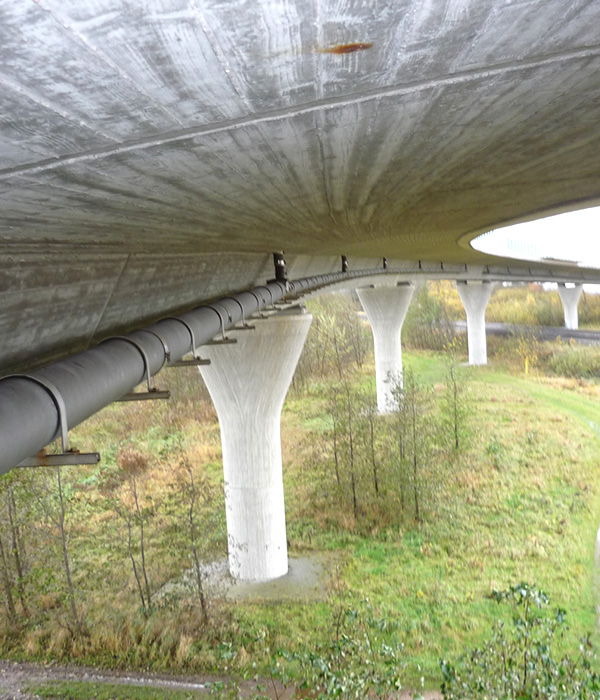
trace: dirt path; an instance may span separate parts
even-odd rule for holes
[[[83,667],[67,666],[56,666],[48,667],[40,665],[0,661],[0,700],[34,700],[35,696],[24,692],[23,687],[31,683],[56,680],[95,681],[127,685],[146,686],[169,689],[193,690],[206,693],[208,698],[207,684],[220,679],[215,677],[201,676],[178,677],[158,674],[146,674],[124,671],[109,671]],[[273,698],[277,697],[281,700],[291,700],[293,693],[292,689],[283,690],[279,687],[278,694],[272,693]],[[440,700],[442,695],[432,690],[424,694],[425,700]],[[410,700],[413,694],[405,690],[399,695],[398,700]],[[247,683],[246,689],[250,694],[251,688]]]
[[[38,665],[6,662],[0,661],[0,700],[28,700],[35,697],[23,691],[24,686],[33,682],[39,682],[57,680],[69,680],[96,681],[129,685],[158,687],[166,689],[177,689],[203,691],[207,692],[206,683],[215,680],[208,677],[187,677],[181,678],[121,671],[108,671],[82,667],[59,666],[49,667]]]

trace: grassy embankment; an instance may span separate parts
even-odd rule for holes
[[[215,592],[210,623],[203,623],[193,593],[176,591],[161,599],[155,594],[189,565],[181,462],[185,461],[208,480],[206,558],[225,550],[218,425],[206,397],[196,397],[197,375],[178,374],[168,380],[175,392],[175,404],[113,405],[73,432],[73,442],[81,449],[100,449],[104,458],[99,468],[63,471],[69,486],[70,551],[79,610],[85,618],[86,635],[73,639],[67,627],[61,569],[50,533],[41,526],[23,533],[29,539],[28,622],[17,630],[3,623],[2,655],[21,658],[70,660],[104,665],[171,670],[201,670],[238,673],[266,663],[265,645],[298,650],[313,647],[329,633],[339,604],[355,606],[368,597],[380,617],[396,623],[390,635],[404,645],[405,683],[416,687],[422,677],[427,688],[439,684],[439,657],[454,658],[486,637],[500,610],[489,594],[521,580],[533,582],[550,593],[553,603],[567,609],[571,629],[563,644],[573,650],[580,636],[596,629],[593,567],[595,535],[600,515],[600,464],[597,458],[600,435],[599,388],[596,384],[528,376],[493,367],[474,369],[468,382],[470,440],[459,453],[441,452],[421,523],[395,512],[393,496],[382,510],[370,504],[356,518],[346,502],[336,498],[329,458],[331,419],[326,412],[332,379],[311,382],[288,397],[281,422],[290,555],[321,551],[331,556],[330,599],[292,603],[255,602],[220,604]],[[126,545],[126,521],[115,513],[116,500],[130,506],[127,480],[117,463],[124,441],[148,457],[139,484],[144,513],[148,573],[155,602],[147,619],[142,615]],[[405,361],[439,397],[445,377],[444,358],[431,352],[406,352]],[[354,379],[374,391],[372,356]]]
[[[437,685],[439,657],[452,657],[484,638],[499,610],[489,597],[490,591],[520,580],[535,582],[550,593],[554,602],[567,608],[572,629],[566,644],[574,647],[580,635],[595,628],[595,598],[592,573],[595,535],[600,509],[599,466],[597,458],[600,407],[596,406],[597,386],[514,376],[488,367],[475,371],[468,387],[474,411],[470,446],[448,463],[440,493],[422,522],[356,523],[350,513],[319,500],[305,456],[309,444],[316,442],[327,426],[321,390],[290,396],[283,414],[284,453],[288,456],[285,474],[291,553],[327,551],[342,565],[334,581],[350,604],[369,597],[381,614],[398,623],[398,637],[405,646],[406,678],[414,684],[422,675],[427,685]],[[228,621],[204,640],[193,630],[175,630],[181,616],[164,608],[145,621],[135,618],[135,595],[119,521],[97,505],[106,493],[107,474],[71,472],[79,506],[88,512],[87,523],[79,522],[72,545],[78,585],[85,589],[88,623],[98,639],[67,652],[80,660],[173,669],[205,666],[222,669],[225,655],[229,669],[238,670],[252,661],[254,633],[265,628],[272,647],[314,645],[329,626],[332,602],[287,604],[237,603],[230,611]],[[166,436],[164,423],[150,428],[137,415],[141,431],[132,431],[147,451],[168,455],[167,443],[182,440],[188,453],[202,460],[212,478],[219,480],[218,428],[209,421],[202,425],[192,421]],[[122,431],[129,432],[125,407],[115,406],[80,429],[77,445],[100,448],[109,464]],[[163,513],[148,524],[150,569],[154,582],[175,576],[178,560],[171,551],[173,523]],[[407,354],[407,362],[425,382],[440,385],[444,372],[443,361],[431,353]],[[44,626],[25,631],[25,643],[13,650],[39,658],[47,648],[50,656],[61,657],[61,647],[44,635]],[[149,499],[168,489],[171,471],[167,460],[153,466],[146,487]],[[57,634],[51,611],[46,611],[48,631]],[[366,365],[363,381],[368,383],[372,367]],[[103,482],[104,493],[94,491],[94,483]],[[217,636],[222,646],[213,648]]]

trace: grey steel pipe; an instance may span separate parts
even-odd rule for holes
[[[151,376],[170,363],[177,361],[193,350],[188,325],[193,331],[197,347],[204,344],[262,308],[293,294],[312,289],[344,279],[382,273],[381,269],[315,276],[290,282],[274,282],[201,306],[179,316],[185,324],[174,318],[166,318],[148,327],[134,331],[123,338],[108,338],[98,346],[30,372],[30,376],[48,380],[58,389],[66,407],[68,427],[72,428],[129,392],[145,379],[146,369],[142,354],[128,338],[143,349],[148,359],[148,371]],[[0,475],[26,459],[37,453],[60,435],[60,418],[56,404],[49,392],[38,383],[20,375],[0,379]]]

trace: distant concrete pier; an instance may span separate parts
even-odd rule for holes
[[[570,330],[574,330],[578,329],[578,304],[583,288],[583,284],[578,284],[568,287],[563,284],[558,284],[558,291],[562,301],[564,310],[565,328]]]
[[[388,380],[394,377],[402,382],[402,363],[401,332],[403,323],[415,288],[411,283],[397,286],[362,288],[357,289],[358,296],[367,316],[373,332],[376,370],[377,400],[379,413],[391,412],[394,401],[392,394],[393,383]]]
[[[469,361],[469,365],[487,365],[487,349],[485,315],[487,305],[494,287],[490,282],[477,283],[457,282],[457,289],[465,309],[467,321],[467,334]]]

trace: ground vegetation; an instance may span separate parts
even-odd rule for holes
[[[212,671],[241,676],[290,674],[293,683],[308,683],[324,694],[354,671],[339,665],[339,657],[358,660],[370,653],[373,673],[361,682],[433,687],[442,680],[439,659],[456,659],[467,649],[482,648],[498,619],[508,625],[512,616],[493,597],[518,581],[536,584],[569,611],[569,625],[556,640],[558,658],[576,648],[585,634],[595,643],[594,543],[600,509],[600,467],[597,456],[600,427],[600,385],[592,378],[560,376],[539,361],[526,375],[514,338],[497,347],[492,367],[465,369],[464,343],[449,324],[437,350],[424,349],[420,330],[419,350],[406,351],[404,384],[395,379],[396,408],[386,417],[376,414],[373,351],[362,350],[369,332],[351,298],[312,305],[316,321],[282,416],[284,471],[290,554],[320,553],[330,561],[329,592],[311,603],[228,602],[211,584],[210,567],[225,558],[226,540],[219,431],[215,413],[196,370],[166,370],[157,380],[172,389],[173,401],[111,406],[73,431],[72,440],[82,450],[98,449],[104,458],[97,467],[12,472],[0,480],[0,651],[4,657],[171,671]],[[431,324],[440,322],[441,292],[425,288],[417,299],[432,310]],[[330,640],[322,630],[339,630]]]

